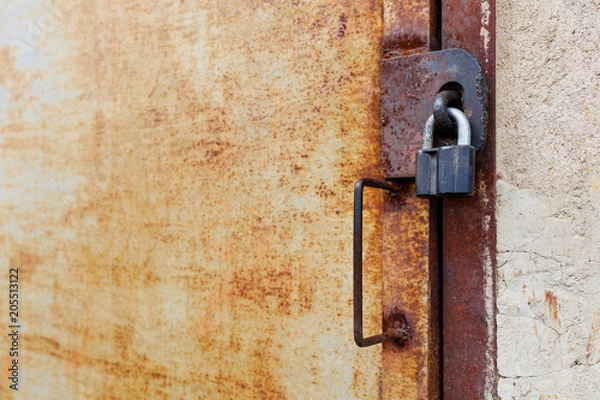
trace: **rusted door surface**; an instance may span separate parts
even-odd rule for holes
[[[379,398],[381,349],[357,349],[352,341],[352,187],[357,176],[380,176],[378,78],[382,26],[380,1],[112,1],[6,1],[0,2],[0,143],[1,183],[0,202],[2,290],[6,290],[9,267],[19,268],[21,287],[20,385],[18,395],[5,384],[9,359],[6,323],[1,324],[2,399],[265,398]],[[369,327],[378,326],[381,273],[380,196],[371,196],[367,203],[369,270]],[[9,316],[3,301],[2,315]]]

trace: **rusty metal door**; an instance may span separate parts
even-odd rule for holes
[[[470,214],[472,209],[490,207],[493,168],[483,166],[475,199],[446,203],[443,213],[413,196],[409,181],[399,199],[384,204],[381,194],[367,194],[365,205],[365,299],[366,330],[375,332],[389,307],[400,307],[419,321],[416,339],[408,348],[358,349],[352,341],[352,188],[357,177],[382,177],[379,60],[386,55],[473,44],[471,51],[493,66],[493,43],[483,30],[493,31],[493,1],[444,1],[450,10],[469,9],[475,28],[447,31],[439,5],[429,2],[378,1],[150,1],[0,0],[0,263],[4,288],[11,268],[19,271],[19,355],[9,355],[8,327],[0,343],[3,377],[10,378],[9,367],[18,360],[18,390],[0,384],[0,397],[45,399],[212,398],[337,398],[342,399],[439,398],[441,377],[452,377],[451,367],[442,362],[437,272],[439,220],[450,233],[467,223],[489,241],[494,216],[482,225]],[[462,279],[458,242],[444,235],[444,266],[457,262],[456,274],[443,279]],[[451,299],[462,305],[461,293],[480,290],[478,280]],[[488,352],[469,361],[478,368],[494,354]],[[444,332],[453,330],[451,316],[442,318]],[[471,252],[489,264],[493,253]],[[398,269],[399,260],[415,269]],[[441,30],[442,43],[431,33]]]
[[[381,43],[381,4],[376,1],[128,1],[108,2],[64,0],[4,1],[0,2],[0,114],[2,182],[0,201],[2,288],[8,280],[8,268],[18,268],[20,274],[21,316],[19,392],[5,385],[9,363],[7,328],[2,328],[2,398],[54,399],[115,398],[378,398],[381,363],[379,350],[359,351],[351,341],[352,186],[357,175],[379,175],[378,61]],[[370,237],[381,235],[376,220],[380,208],[375,197],[371,203]],[[380,296],[380,268],[369,273],[373,298]]]

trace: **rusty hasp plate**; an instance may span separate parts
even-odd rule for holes
[[[457,90],[462,96],[462,109],[470,120],[472,135],[471,143],[478,151],[485,143],[485,129],[487,122],[487,88],[480,65],[472,55],[461,49],[449,49],[440,51],[380,60],[382,96],[382,123],[383,127],[382,152],[385,179],[415,177],[415,154],[422,144],[422,131],[427,119],[432,113],[433,104],[436,96],[440,91],[448,89]]]

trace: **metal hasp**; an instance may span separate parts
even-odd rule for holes
[[[385,179],[415,177],[416,152],[421,149],[423,128],[433,109],[435,99],[439,93],[450,90],[460,94],[461,109],[469,119],[471,127],[471,144],[477,152],[485,143],[487,120],[487,107],[488,91],[481,67],[476,59],[466,51],[461,49],[449,49],[439,51],[380,60],[382,96],[382,156]]]
[[[360,347],[366,347],[386,341],[390,341],[400,345],[406,342],[410,337],[412,331],[403,313],[397,310],[393,310],[390,316],[389,327],[384,333],[367,337],[363,337],[363,320],[362,311],[363,305],[362,290],[363,286],[362,277],[363,266],[362,257],[363,250],[362,245],[363,231],[362,227],[363,193],[364,187],[371,187],[385,190],[389,193],[393,194],[398,190],[385,181],[381,181],[372,179],[362,178],[357,181],[355,185],[354,196],[354,248],[353,255],[354,261],[353,265],[354,285],[354,337],[356,344]]]

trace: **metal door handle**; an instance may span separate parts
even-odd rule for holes
[[[399,343],[406,341],[410,333],[403,327],[393,326],[386,332],[365,338],[363,336],[363,322],[362,309],[363,305],[362,292],[363,285],[362,278],[363,263],[362,256],[362,247],[363,229],[362,225],[363,203],[363,188],[368,187],[379,188],[395,195],[397,189],[385,181],[364,178],[358,180],[355,185],[354,196],[354,227],[353,250],[354,307],[354,340],[359,347],[365,347],[386,341],[393,341]]]

